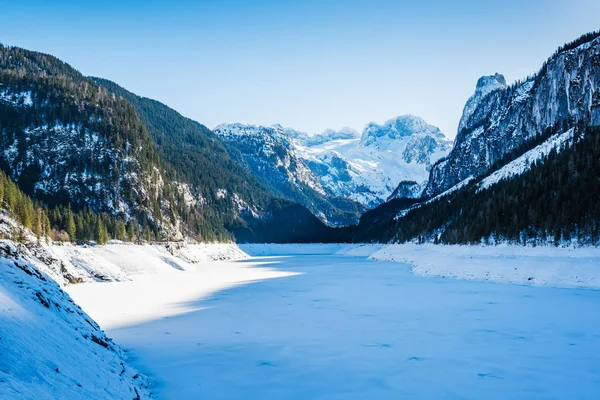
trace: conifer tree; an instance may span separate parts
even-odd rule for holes
[[[68,208],[65,217],[65,230],[67,233],[71,242],[75,242],[76,240],[76,227],[74,219],[73,213],[70,208]]]

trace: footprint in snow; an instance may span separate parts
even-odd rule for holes
[[[478,373],[477,376],[481,378],[488,378],[501,379],[505,379],[501,377],[493,374],[494,373],[488,372],[490,373]]]
[[[273,367],[277,366],[273,363],[269,361],[265,361],[261,362],[257,365],[260,367],[268,366],[269,367]]]
[[[375,344],[366,344],[362,346],[367,347],[375,347],[383,349],[388,349],[393,347],[393,345],[392,344],[384,343],[377,343]]]

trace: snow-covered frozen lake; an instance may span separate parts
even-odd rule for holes
[[[207,263],[196,270],[141,276],[132,282],[83,284],[67,287],[70,294],[129,354],[132,363],[151,378],[156,397],[168,399],[408,399],[535,399],[597,399],[600,389],[600,290],[526,286],[414,276],[407,264],[370,261],[365,258],[334,255],[294,255],[252,258],[240,261]]]

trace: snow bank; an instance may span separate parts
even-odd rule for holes
[[[458,279],[560,287],[600,288],[600,248],[559,248],[546,246],[528,247],[514,245],[486,246],[453,246],[426,244],[315,244],[209,244],[187,245],[174,244],[145,246],[126,244],[116,244],[87,248],[68,246],[58,246],[53,249],[65,263],[69,270],[84,270],[95,278],[86,280],[124,281],[138,275],[162,273],[174,273],[178,271],[194,271],[202,264],[210,261],[243,259],[249,256],[336,255],[367,257],[375,260],[404,262],[413,266],[412,270],[415,275],[451,277]]]
[[[600,248],[579,248],[575,249],[548,247],[498,246],[445,246],[429,244],[420,245],[412,244],[396,244],[384,246],[369,257],[375,260],[404,262],[413,266],[412,270],[415,275],[448,277],[459,279],[559,287],[571,287],[600,289]]]
[[[361,257],[367,257],[371,255],[382,248],[386,246],[385,244],[353,244],[351,245],[347,245],[335,253],[337,255],[354,256]]]
[[[94,321],[77,306],[67,294],[50,277],[39,270],[26,249],[17,247],[10,241],[1,241],[0,246],[0,399],[145,399],[150,397],[145,378],[127,364],[123,353],[104,333]]]
[[[47,251],[61,261],[67,270],[76,271],[84,282],[97,281],[128,281],[134,276],[161,273],[172,273],[178,271],[194,271],[199,264],[220,260],[234,260],[249,257],[236,244],[197,244],[171,243],[147,245],[138,245],[116,241],[102,246],[74,246],[69,244],[48,246]]]

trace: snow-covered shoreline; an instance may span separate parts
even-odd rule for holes
[[[69,244],[57,244],[40,246],[45,254],[56,261],[50,265],[43,265],[39,267],[61,284],[72,283],[81,283],[99,281],[111,282],[132,280],[136,276],[161,273],[172,273],[178,271],[193,271],[200,265],[214,261],[228,261],[241,259],[249,257],[236,244],[228,243],[202,243],[198,244],[180,243],[133,244],[121,242],[115,242],[100,246],[76,246]],[[70,281],[65,283],[65,276],[70,276]]]
[[[485,281],[503,283],[572,288],[587,288],[600,289],[600,248],[593,247],[570,248],[546,246],[535,247],[514,245],[480,246],[471,246],[420,244],[310,244],[304,245],[282,244],[255,244],[253,245],[241,245],[242,250],[253,256],[276,255],[302,255],[331,254],[366,257],[379,261],[390,261],[406,263],[412,266],[412,271],[415,275],[444,277],[457,279]]]
[[[408,244],[397,244],[380,247],[368,257],[374,260],[404,262],[410,264],[415,275],[444,277],[467,280],[476,280],[503,283],[572,288],[587,288],[600,289],[600,248],[587,247],[581,248],[560,248],[547,246],[537,247],[530,247],[506,245],[494,246],[453,246],[426,244],[422,245]]]
[[[97,323],[86,314],[56,282],[39,268],[43,263],[25,248],[3,239],[0,243],[0,399],[151,399],[147,379],[129,364],[127,356],[105,333]]]
[[[128,348],[136,345],[137,333],[128,334],[128,329],[135,326],[157,326],[156,337],[167,340],[178,325],[170,325],[187,315],[197,324],[195,313],[213,308],[231,289],[244,287],[250,283],[282,280],[282,292],[274,292],[279,300],[302,294],[306,288],[289,291],[294,282],[318,282],[322,274],[336,274],[334,286],[354,276],[356,293],[367,287],[373,295],[392,286],[403,285],[407,291],[414,285],[438,285],[441,280],[416,278],[411,275],[553,287],[600,289],[600,248],[566,248],[509,246],[463,246],[400,244],[165,244],[143,245],[112,243],[101,246],[44,245],[24,246],[6,240],[1,243],[6,252],[0,260],[0,309],[3,331],[0,347],[10,345],[9,357],[13,365],[2,379],[10,384],[3,389],[5,396],[23,395],[27,398],[52,398],[52,390],[74,393],[83,385],[86,394],[146,398],[151,396],[146,378],[127,362],[127,357],[118,346],[122,342]],[[327,307],[313,304],[325,295],[310,283],[307,288],[318,291],[309,301],[271,303],[281,306],[297,304],[309,306],[311,319]],[[202,332],[209,337],[211,331],[232,334],[218,325],[231,314],[214,309],[215,325]],[[55,348],[70,349],[78,353],[70,364]],[[254,315],[259,308],[269,304],[256,299],[256,304],[245,311],[243,315]],[[100,329],[108,329],[116,335],[117,344],[113,344]],[[489,291],[526,290],[495,285]],[[62,291],[61,286],[84,307],[86,314]],[[144,374],[145,367],[163,365],[158,361],[137,365]],[[35,354],[45,354],[46,363],[41,363]],[[266,312],[261,321],[271,321],[272,315]],[[154,345],[148,345],[148,354],[156,353]],[[78,368],[85,358],[90,368]],[[241,329],[235,327],[233,334],[235,341]],[[358,307],[355,301],[355,295],[350,296],[352,307]],[[385,262],[380,267],[366,259]],[[103,371],[96,378],[89,370]],[[287,309],[278,311],[280,316],[290,313]],[[35,385],[31,384],[34,375],[40,377]],[[384,285],[380,279],[382,272],[387,277]],[[99,327],[86,313],[101,322]],[[345,289],[326,294],[347,293]],[[256,298],[250,295],[241,304]],[[249,259],[242,263],[226,261]],[[197,347],[195,336],[190,342]],[[45,341],[35,340],[42,335]]]
[[[370,252],[412,251],[410,246],[264,245],[253,249],[282,255],[259,256],[238,262],[219,262],[204,264],[193,271],[137,276],[132,281],[70,285],[66,290],[132,357],[133,366],[151,378],[150,388],[157,399],[235,399],[244,398],[264,400],[442,398],[450,396],[457,398],[593,398],[597,391],[600,337],[596,336],[600,323],[595,311],[600,299],[600,291],[501,284],[415,276],[407,264],[369,260],[366,256]],[[431,249],[439,256],[441,247]],[[451,253],[460,250],[444,248]],[[416,250],[426,252],[427,246]]]
[[[259,244],[209,243],[201,244],[171,243],[138,245],[127,243],[117,242],[101,246],[74,246],[69,244],[42,246],[46,254],[53,262],[40,263],[39,268],[61,284],[101,281],[129,281],[138,276],[160,273],[175,273],[183,271],[194,271],[200,266],[212,261],[232,261],[251,257],[296,255],[338,255],[364,257],[379,261],[392,261],[410,264],[415,275],[444,277],[458,279],[541,286],[587,288],[600,289],[600,248],[592,247],[571,248],[547,246],[529,247],[516,245],[474,246],[419,244]]]

